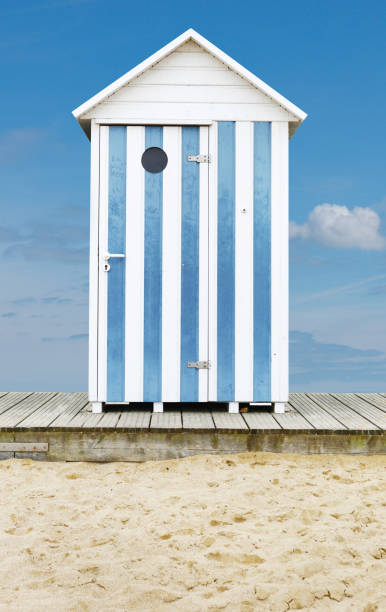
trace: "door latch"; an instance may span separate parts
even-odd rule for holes
[[[209,369],[210,365],[210,362],[208,361],[197,361],[195,362],[188,362],[187,365],[188,368],[205,369]]]
[[[200,163],[209,163],[209,155],[201,154],[197,155],[188,155],[187,157],[187,161],[195,162]]]

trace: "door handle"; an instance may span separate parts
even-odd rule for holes
[[[125,258],[125,254],[121,254],[119,253],[115,254],[107,252],[106,252],[104,256],[104,259],[106,263],[104,265],[104,270],[105,272],[109,272],[110,268],[110,264],[108,262],[109,259],[112,258]]]
[[[104,256],[104,260],[107,261],[111,258],[124,258],[125,256],[125,254],[115,254],[107,252],[106,252]]]

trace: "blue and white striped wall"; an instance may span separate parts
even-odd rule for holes
[[[285,342],[286,324],[284,310],[288,302],[280,296],[282,307],[272,305],[273,295],[278,296],[286,258],[281,251],[281,239],[287,240],[277,205],[272,209],[273,197],[279,203],[283,186],[274,184],[272,175],[284,172],[284,190],[287,169],[285,153],[272,155],[272,141],[284,142],[288,135],[279,123],[226,121],[208,126],[100,126],[99,282],[97,401],[117,402],[278,401],[286,392],[286,372],[279,367]],[[142,153],[150,146],[162,147],[168,155],[168,165],[161,174],[146,173],[141,164]],[[187,162],[187,155],[210,154],[210,164]],[[187,368],[187,361],[210,360],[210,370]],[[110,272],[103,272],[105,252],[125,254],[125,258],[110,258]],[[272,257],[272,247],[276,240],[278,255]],[[277,329],[273,329],[272,319],[280,321]],[[280,232],[273,231],[272,223],[281,228]]]

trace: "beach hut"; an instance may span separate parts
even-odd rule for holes
[[[240,402],[273,405],[276,412],[282,412],[288,397],[288,142],[306,114],[191,28],[74,110],[73,114],[91,141],[90,314],[89,319],[89,398],[95,412],[103,411],[103,404],[149,402],[160,413],[165,402],[225,402],[230,412],[238,412]]]

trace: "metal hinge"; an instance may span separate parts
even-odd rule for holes
[[[210,159],[209,160],[209,155],[201,154],[197,155],[188,155],[187,158],[188,161],[200,163],[209,163]]]
[[[208,361],[197,361],[195,362],[188,362],[187,365],[188,368],[205,369],[209,369],[210,365],[210,362]]]

